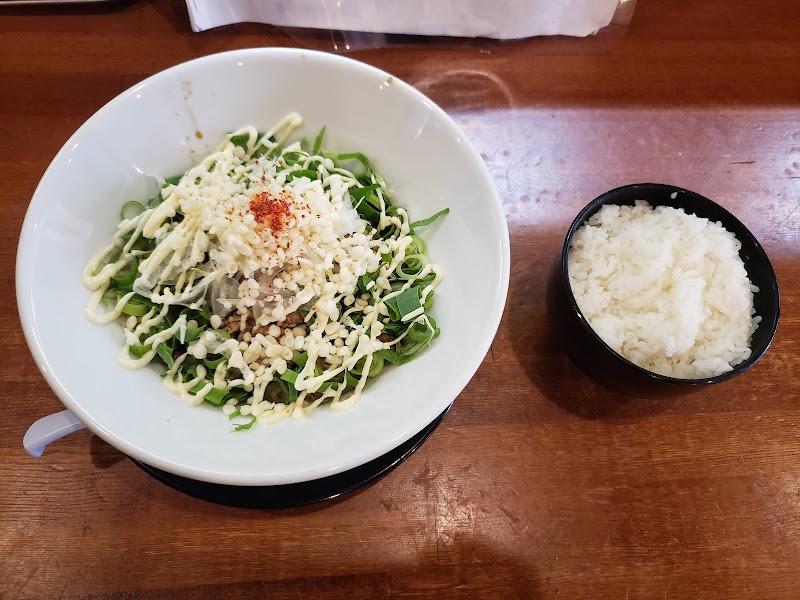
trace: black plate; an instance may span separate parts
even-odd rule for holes
[[[338,474],[315,480],[292,484],[269,486],[236,486],[203,482],[168,473],[132,459],[144,471],[163,483],[181,492],[200,499],[219,504],[241,508],[275,509],[297,507],[335,498],[364,486],[389,472],[416,451],[439,425],[450,409],[449,407],[423,430],[393,450],[363,465]]]

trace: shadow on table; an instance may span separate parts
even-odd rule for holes
[[[377,552],[367,564],[362,564],[357,574],[325,575],[325,569],[308,569],[308,575],[267,581],[244,581],[142,590],[124,590],[73,597],[72,600],[216,600],[222,598],[268,598],[272,600],[288,600],[329,597],[371,600],[387,600],[398,597],[434,598],[441,600],[456,598],[490,598],[494,600],[535,600],[542,597],[538,573],[524,560],[525,548],[521,548],[512,556],[498,552],[488,544],[469,538],[444,540],[440,538],[437,542],[421,547],[414,565],[392,566],[393,559],[390,554]],[[270,572],[266,568],[247,571],[254,576]]]
[[[463,532],[459,525],[446,518],[435,518],[437,526],[422,533],[425,543],[419,547],[413,560],[395,558],[388,538],[384,547],[366,548],[369,563],[361,565],[359,573],[348,575],[315,575],[311,568],[308,576],[274,581],[251,581],[145,590],[119,590],[115,592],[77,597],[72,600],[166,600],[259,597],[274,600],[328,596],[377,599],[397,597],[433,597],[439,599],[474,597],[505,599],[536,599],[541,597],[540,576],[532,565],[532,549],[521,545],[510,552],[496,548],[492,543]],[[249,524],[254,517],[258,523],[278,522],[298,518],[307,524],[306,535],[316,535],[315,527],[328,528],[317,519],[301,519],[329,509],[332,525],[344,511],[365,511],[365,520],[374,515],[369,508],[380,501],[387,513],[400,509],[398,505],[381,501],[381,491],[372,489],[380,480],[335,499],[299,508],[255,511],[221,506],[197,500],[164,486],[165,495],[148,493],[147,497],[191,512],[200,520],[211,517],[235,523],[244,518]],[[90,443],[93,463],[99,468],[124,468],[125,455],[94,435]],[[353,519],[344,519],[338,534],[344,552],[353,543],[369,543],[352,538],[359,532],[347,530],[346,524],[354,525]],[[270,571],[253,570],[254,577]],[[144,485],[162,486],[157,480]],[[355,553],[363,559],[365,548]],[[340,506],[350,502],[350,507]],[[381,541],[373,538],[373,544]]]
[[[562,409],[583,419],[610,419],[643,417],[660,413],[668,400],[634,398],[610,391],[595,382],[563,353],[559,346],[557,335],[547,317],[546,298],[547,275],[550,267],[551,256],[542,257],[544,263],[535,265],[512,245],[512,264],[517,266],[512,272],[505,318],[508,322],[512,347],[522,370],[533,385],[549,400]],[[534,234],[538,237],[548,237],[544,234]]]
[[[126,459],[126,455],[97,436],[93,434],[90,439],[90,453],[92,464],[99,469],[107,469]]]
[[[516,547],[513,553],[501,551],[488,542],[465,534],[456,533],[452,538],[440,533],[436,542],[423,546],[418,555],[418,561],[412,568],[391,571],[391,596],[444,599],[457,598],[527,599],[534,600],[542,597],[540,575],[530,562],[527,556],[533,552],[524,546]]]

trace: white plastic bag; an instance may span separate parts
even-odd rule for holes
[[[186,0],[194,32],[241,22],[265,23],[285,28],[306,28],[323,30],[433,36],[444,36],[506,40],[549,35],[585,36],[593,34],[610,23],[619,5],[627,0],[226,0]]]

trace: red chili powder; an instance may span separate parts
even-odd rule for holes
[[[294,215],[292,210],[291,201],[286,192],[283,192],[277,196],[273,196],[266,190],[255,195],[250,202],[249,209],[250,213],[254,215],[256,222],[267,226],[275,233],[277,234],[286,229]]]

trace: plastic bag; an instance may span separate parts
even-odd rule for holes
[[[488,42],[557,35],[585,37],[612,23],[624,26],[631,18],[635,0],[310,0],[186,0],[193,31],[200,31],[237,23],[267,23],[283,29],[307,47],[339,52],[421,43],[452,43],[482,45]]]

